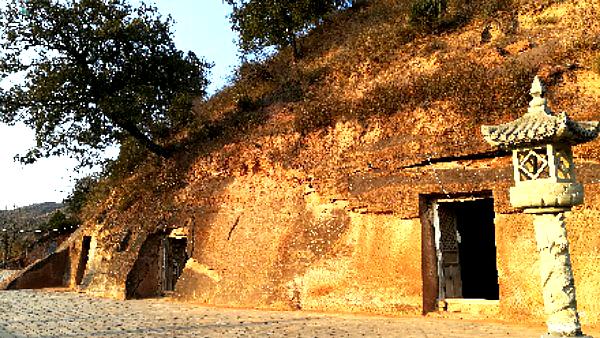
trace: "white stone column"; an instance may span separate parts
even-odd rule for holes
[[[582,333],[577,308],[573,274],[571,265],[564,212],[557,213],[534,214],[534,223],[537,246],[540,257],[540,272],[543,291],[544,306],[547,317],[548,334],[542,337],[585,337]]]
[[[525,212],[534,214],[534,223],[538,250],[540,257],[540,269],[545,310],[547,317],[548,333],[543,337],[589,337],[582,334],[577,309],[575,290],[565,223],[564,213],[576,205],[582,204],[584,197],[583,186],[576,181],[571,146],[591,141],[600,135],[600,121],[575,122],[564,113],[555,114],[550,110],[544,97],[545,91],[540,79],[535,76],[530,92],[532,97],[527,113],[513,121],[498,125],[481,127],[482,134],[489,144],[496,147],[513,150],[513,159],[515,186],[510,189],[510,201],[512,206]]]

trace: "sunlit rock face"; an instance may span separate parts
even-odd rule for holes
[[[271,149],[293,149],[298,139],[294,134],[264,143],[260,149],[239,144],[235,150],[243,149],[236,158],[215,151],[211,157],[195,160],[189,167],[186,183],[159,200],[152,193],[142,192],[137,201],[124,212],[118,212],[116,196],[101,222],[87,228],[87,234],[97,239],[98,244],[80,288],[94,294],[126,298],[128,281],[138,278],[132,272],[140,257],[153,257],[141,251],[151,234],[166,233],[171,229],[186,228],[188,259],[174,289],[180,299],[215,305],[301,310],[365,312],[396,315],[438,311],[438,279],[432,217],[428,204],[441,198],[485,195],[493,200],[495,247],[499,289],[498,304],[463,305],[459,316],[539,321],[545,318],[541,285],[536,277],[539,266],[531,215],[515,214],[508,193],[514,177],[510,157],[471,158],[449,157],[442,161],[428,160],[408,162],[396,152],[406,145],[389,137],[383,142],[358,124],[344,123],[310,139],[310,146],[293,160],[304,165],[277,162],[263,153]],[[595,296],[599,276],[590,252],[597,244],[597,238],[587,235],[591,229],[599,229],[596,193],[600,166],[593,161],[577,166],[579,180],[585,183],[588,207],[577,210],[566,220],[572,240],[572,261],[584,324],[596,322],[596,304],[588,298]],[[394,126],[379,123],[377,129],[379,136]],[[397,170],[384,169],[376,164],[378,159],[388,159],[384,164]],[[127,228],[132,233],[126,242]]]
[[[195,143],[165,162],[145,158],[107,188],[106,195],[87,212],[85,225],[70,245],[70,267],[66,279],[72,287],[93,294],[123,298],[165,294],[213,305],[328,311],[380,313],[393,315],[443,312],[442,316],[487,318],[539,323],[545,319],[539,260],[532,215],[522,213],[510,203],[515,176],[510,152],[490,146],[482,136],[481,126],[513,121],[527,108],[527,90],[533,74],[540,69],[552,80],[553,105],[566,109],[575,120],[598,120],[599,77],[586,68],[590,51],[574,56],[569,52],[577,44],[591,44],[598,30],[597,12],[583,1],[550,5],[589,17],[590,30],[579,16],[560,13],[561,23],[551,27],[551,34],[564,32],[566,22],[577,28],[577,34],[565,33],[558,42],[524,14],[508,13],[523,31],[518,37],[507,36],[502,27],[493,27],[491,41],[481,45],[481,26],[477,20],[446,34],[398,40],[398,21],[407,16],[385,10],[377,3],[405,4],[397,1],[371,1],[354,16],[350,14],[332,37],[321,31],[305,45],[306,56],[296,64],[311,77],[304,84],[305,100],[291,100],[286,86],[287,101],[268,101],[255,124],[228,130],[233,135]],[[540,175],[567,188],[558,189],[530,186],[531,178],[519,181],[530,194],[516,206],[562,207],[586,199],[565,218],[581,323],[600,325],[600,268],[598,260],[600,221],[600,149],[598,140],[572,147],[572,167],[565,149],[544,147],[523,154],[521,175]],[[229,98],[247,89],[259,97],[276,84],[255,79],[246,87],[230,89],[195,111],[216,123],[235,115],[235,103]],[[558,114],[544,119],[528,146],[536,148],[546,135],[576,134],[584,138],[593,125],[580,124],[579,130]],[[477,302],[470,301],[469,278],[476,279],[484,269],[497,277],[495,299]],[[467,221],[477,215],[486,219],[489,241],[481,250],[469,240],[483,225]],[[285,62],[259,68],[265,76],[289,79],[287,69],[297,70]],[[173,291],[169,290],[167,275],[182,269]],[[478,262],[482,252],[491,253],[492,262]],[[185,240],[185,255],[174,249]],[[551,169],[552,156],[563,164]],[[564,65],[574,57],[579,62],[572,67]],[[460,258],[461,248],[472,252]],[[310,127],[299,131],[301,122]]]
[[[432,204],[442,199],[485,197],[493,200],[492,220],[499,294],[496,304],[461,304],[461,312],[452,312],[451,300],[446,315],[538,322],[545,318],[543,292],[537,275],[540,267],[531,216],[518,213],[511,205],[509,189],[513,184],[514,174],[509,154],[488,154],[486,148],[475,141],[466,148],[448,146],[447,139],[437,140],[434,132],[423,129],[421,123],[405,124],[400,116],[393,116],[367,125],[351,122],[339,123],[324,131],[303,137],[291,131],[275,136],[257,135],[253,142],[243,141],[192,159],[179,159],[160,168],[142,170],[111,192],[75,239],[70,248],[70,285],[85,292],[118,298],[146,295],[170,294],[162,285],[164,244],[175,229],[184,229],[187,259],[175,287],[175,295],[182,299],[215,305],[300,310],[363,312],[396,315],[443,311],[438,301],[439,285]],[[578,161],[575,157],[577,178],[585,187],[586,201],[565,220],[571,242],[572,268],[579,298],[578,307],[583,325],[598,323],[600,308],[594,300],[600,297],[600,271],[594,252],[600,243],[597,237],[590,235],[600,229],[600,165],[597,160]],[[417,114],[416,122],[442,115],[458,125],[464,117],[435,111],[442,105]],[[91,237],[86,254],[85,236]],[[412,131],[403,134],[401,127]]]

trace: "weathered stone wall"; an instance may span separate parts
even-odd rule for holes
[[[325,199],[305,184],[297,184],[282,177],[269,177],[261,174],[234,179],[222,193],[228,200],[218,212],[207,214],[195,226],[192,248],[192,256],[177,286],[177,290],[182,297],[210,304],[297,309],[348,311],[369,311],[381,313],[421,313],[420,278],[420,223],[416,220],[404,220],[392,214],[361,214],[347,211],[348,201]]]
[[[81,233],[94,237],[87,268],[81,287],[92,294],[125,299],[127,279],[140,257],[142,248],[151,235],[182,227],[187,229],[189,259],[175,290],[182,299],[223,306],[330,311],[353,311],[396,315],[423,313],[424,304],[423,285],[422,240],[429,235],[423,232],[423,200],[448,196],[491,195],[494,201],[500,292],[499,311],[484,311],[488,317],[543,322],[541,293],[531,218],[513,209],[508,201],[508,191],[513,182],[510,157],[505,154],[485,154],[473,155],[459,151],[442,159],[407,159],[394,152],[397,148],[386,143],[371,147],[350,146],[367,136],[343,131],[354,130],[350,123],[331,131],[337,138],[327,141],[329,136],[322,135],[300,151],[295,137],[265,138],[263,148],[240,143],[192,160],[186,164],[184,179],[168,189],[171,166],[145,174],[165,184],[148,188],[143,173],[125,184],[115,189]],[[600,310],[596,304],[599,277],[597,265],[598,239],[592,235],[598,231],[600,165],[596,161],[577,162],[577,175],[586,187],[586,203],[567,218],[583,325],[598,323]],[[280,153],[293,160],[283,160]]]
[[[35,262],[13,279],[4,286],[5,289],[33,289],[53,287],[61,287],[68,286],[68,267],[70,263],[69,258],[69,249],[59,250],[42,259]]]
[[[509,319],[531,319],[543,321],[543,304],[541,286],[538,269],[538,258],[531,216],[519,213],[512,214],[496,214],[495,224],[496,228],[497,263],[500,291],[500,310],[503,317]]]
[[[148,232],[142,230],[136,234],[134,243],[126,249],[120,250],[107,241],[107,234],[100,231],[97,227],[96,229],[90,229],[85,234],[92,236],[92,244],[89,252],[89,256],[81,283],[79,287],[96,296],[107,297],[119,299],[127,299],[127,280],[130,272],[134,269],[136,261],[140,258],[145,261],[140,252],[148,237]],[[75,258],[71,258],[73,262],[81,262],[79,255]],[[74,285],[75,280],[71,279],[71,285]],[[81,241],[78,241],[77,245],[81,245]],[[76,269],[72,267],[72,271]]]
[[[473,162],[438,164],[434,172],[429,165],[392,174],[363,174],[347,179],[353,185],[348,194],[328,195],[321,193],[319,180],[308,178],[301,172],[279,168],[252,171],[219,179],[201,187],[191,184],[179,192],[180,211],[164,222],[171,227],[188,227],[188,251],[191,257],[176,287],[179,298],[209,304],[227,306],[326,311],[350,311],[386,314],[419,314],[423,312],[422,229],[420,198],[451,196],[489,191],[494,197],[496,216],[495,222],[500,291],[500,311],[492,317],[543,322],[543,310],[533,229],[531,217],[509,207],[507,192],[511,182],[508,157]],[[598,296],[600,273],[595,260],[598,254],[599,237],[591,235],[599,230],[598,217],[600,206],[597,164],[580,162],[579,178],[586,184],[586,204],[577,208],[567,219],[579,304],[584,325],[597,324],[600,310],[594,300]],[[141,249],[154,230],[135,231],[143,226],[132,221],[118,233],[103,231],[101,224],[85,233],[101,239],[92,246],[84,286],[88,292],[124,299],[127,276],[140,258]]]
[[[456,164],[438,168],[435,174],[421,170],[418,182],[406,179],[416,174],[379,175],[381,183],[371,177],[354,185],[369,184],[363,191],[356,190],[358,198],[325,198],[301,180],[275,174],[271,176],[259,174],[233,178],[215,199],[222,202],[214,212],[197,217],[192,244],[193,254],[177,287],[181,297],[211,304],[232,306],[343,311],[363,311],[375,313],[420,313],[423,309],[423,287],[421,263],[421,221],[419,217],[419,196],[440,196],[491,191],[495,201],[496,217],[495,222],[500,291],[500,317],[509,320],[513,319],[542,322],[544,318],[534,234],[531,217],[510,208],[506,192],[512,183],[506,161],[489,160],[473,170]],[[590,235],[600,229],[597,216],[599,204],[597,190],[596,164],[581,163],[582,180],[587,183],[587,203],[570,214],[567,219],[572,249],[577,290],[584,324],[597,324],[599,311],[595,301],[598,292],[599,270],[593,260],[597,256],[598,238]],[[446,182],[442,189],[438,182]]]
[[[45,240],[39,242],[34,246],[32,250],[28,251],[28,252],[23,262],[23,266],[27,266],[31,264],[40,259],[42,259],[49,255],[52,251],[57,249],[60,244],[69,238],[71,234],[62,234],[53,238],[49,238]]]
[[[496,214],[496,230],[500,293],[500,307],[502,317],[508,319],[544,321],[542,293],[539,272],[539,258],[537,252],[531,215],[517,214]],[[600,268],[598,264],[598,259],[600,252],[600,236],[596,235],[600,232],[600,202],[599,198],[600,184],[586,184],[586,203],[567,214],[566,221],[578,303],[582,323],[597,325],[600,321],[600,307],[596,301],[600,295]]]

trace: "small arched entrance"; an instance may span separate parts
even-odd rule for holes
[[[140,249],[137,259],[128,275],[126,283],[126,296],[128,299],[137,298],[146,298],[162,296],[175,290],[176,283],[182,272],[188,258],[187,251],[187,238],[181,229],[176,229],[170,232],[162,232],[149,235]]]

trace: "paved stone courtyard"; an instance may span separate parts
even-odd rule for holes
[[[421,337],[521,337],[540,337],[540,328],[523,327],[501,324],[430,318],[398,318],[321,314],[301,312],[288,312],[211,308],[159,299],[120,301],[96,298],[72,292],[52,292],[36,290],[21,290],[17,291],[0,291],[0,337]]]

